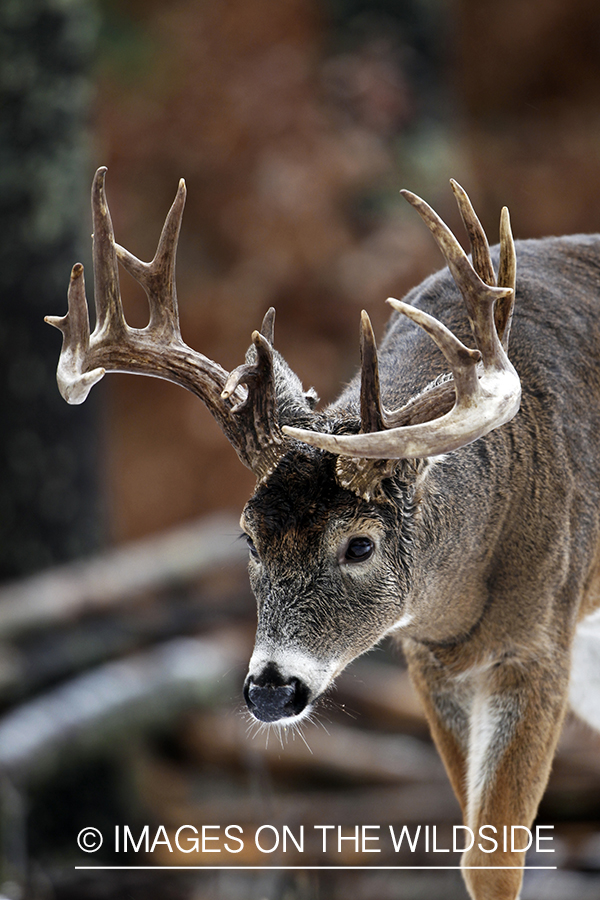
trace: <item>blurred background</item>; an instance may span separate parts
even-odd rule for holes
[[[76,849],[77,833],[90,824],[111,835],[116,824],[174,830],[180,825],[336,822],[352,830],[357,823],[453,825],[460,817],[396,649],[385,647],[350,668],[315,725],[287,745],[247,729],[239,693],[253,638],[254,612],[236,520],[254,482],[197,398],[166,382],[111,374],[80,408],[65,405],[54,382],[61,335],[44,325],[43,315],[64,313],[70,267],[80,259],[90,273],[89,187],[96,166],[108,165],[107,188],[117,240],[142,259],[150,259],[180,176],[189,186],[176,272],[184,340],[230,369],[240,364],[251,335],[269,306],[277,307],[276,345],[307,387],[313,384],[324,403],[332,399],[357,367],[359,310],[367,308],[379,335],[387,317],[385,297],[401,295],[442,264],[432,239],[397,191],[405,186],[425,197],[462,236],[448,181],[453,176],[467,189],[492,242],[497,240],[500,207],[509,205],[516,238],[600,230],[600,11],[595,0],[215,0],[102,0],[0,0],[0,407],[2,415],[0,502],[0,890],[8,898],[165,898],[283,900],[466,898],[457,872],[97,872],[74,869],[77,864],[116,864],[108,844],[92,858]],[[600,897],[600,741],[581,725],[569,719],[539,822],[555,826],[558,872],[527,874],[522,900]],[[144,326],[147,302],[138,286],[123,274],[122,291],[128,322]],[[142,857],[145,864],[214,865],[211,854],[169,854],[160,844]],[[380,854],[378,865],[431,865],[428,856]],[[317,864],[324,860],[271,855],[269,863]],[[265,862],[243,853],[239,865]]]

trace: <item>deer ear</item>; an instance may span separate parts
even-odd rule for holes
[[[311,415],[319,398],[314,388],[304,389],[299,377],[295,374],[281,355],[274,349],[273,354],[273,363],[278,415],[281,424],[288,422],[296,422],[307,415]]]
[[[319,400],[318,394],[315,389],[312,387],[304,392],[304,397],[311,410],[315,410],[314,409]]]
[[[266,338],[271,345],[273,362],[273,371],[276,400],[276,407],[280,424],[298,424],[302,421],[308,425],[315,406],[319,399],[317,393],[313,387],[305,390],[300,379],[290,367],[280,353],[272,347],[273,330],[271,321],[270,333]],[[256,349],[253,343],[246,352],[246,363],[252,365],[256,359]]]

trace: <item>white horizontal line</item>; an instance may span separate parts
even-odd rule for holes
[[[369,866],[347,865],[279,866],[248,866],[244,865],[236,866],[196,866],[178,865],[170,866],[166,865],[138,866],[105,866],[82,865],[73,867],[77,870],[204,870],[229,870],[233,871],[250,870],[361,870],[365,871],[376,870],[453,870],[476,869],[494,870],[513,869],[556,870],[558,866],[436,866]]]

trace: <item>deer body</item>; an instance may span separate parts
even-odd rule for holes
[[[407,297],[408,302],[447,324],[463,343],[477,339],[478,351],[471,351],[414,310],[399,303],[377,358],[368,326],[363,329],[363,372],[329,408],[316,414],[313,400],[272,347],[272,320],[255,336],[245,364],[229,375],[202,356],[202,384],[194,374],[193,386],[218,418],[242,459],[256,471],[259,483],[240,520],[250,545],[250,579],[258,604],[257,638],[244,691],[250,711],[261,721],[291,726],[307,715],[345,665],[389,634],[398,637],[467,824],[477,833],[480,826],[531,826],[547,781],[570,690],[574,708],[600,728],[600,612],[600,515],[600,473],[596,458],[600,435],[600,235],[519,242],[517,300],[509,354],[521,380],[522,404],[519,414],[512,369],[500,347],[508,344],[514,276],[505,230],[500,257],[492,252],[497,281],[467,201],[458,199],[472,240],[475,277],[461,250],[445,245],[451,271],[434,275]],[[100,311],[98,337],[77,336],[77,347],[88,346],[84,366],[72,344],[84,301],[80,272],[74,270],[69,317],[52,321],[64,331],[63,394],[80,398],[107,368],[122,368],[119,346],[106,349],[104,321],[117,318],[117,333],[134,343],[140,339],[111,305]],[[464,877],[473,900],[517,900],[524,853],[484,853],[476,844],[463,858]],[[141,370],[190,385],[181,370],[179,335],[163,337],[167,319],[153,298],[149,268],[118,248],[111,250],[148,288],[157,333],[172,357],[171,374],[164,375],[162,359]],[[471,442],[456,448],[445,430],[461,406],[467,409],[459,424]],[[494,424],[479,421],[477,394],[493,394]],[[114,245],[101,203],[97,203],[96,235],[106,226],[105,255]],[[407,453],[424,431],[433,455]],[[454,378],[444,378],[448,365],[423,329],[444,345]],[[336,449],[350,435],[361,442],[359,452]],[[388,447],[397,434],[406,447],[390,459]],[[245,416],[243,438],[236,433],[236,416]],[[481,311],[469,298],[481,289]],[[455,281],[459,283],[469,314],[465,313]],[[114,283],[117,276],[101,274],[101,281]],[[473,406],[478,432],[472,438]],[[509,386],[495,392],[498,379]]]
[[[396,480],[396,506],[364,504],[364,508],[338,511],[321,480],[324,462],[318,451],[303,462],[307,473],[297,486],[283,469],[283,485],[276,471],[249,503],[241,524],[250,532],[267,573],[250,576],[259,601],[259,627],[249,678],[260,683],[266,671],[276,669],[283,683],[299,677],[309,688],[308,706],[351,659],[388,633],[397,634],[467,823],[476,833],[481,825],[531,825],[544,789],[567,704],[572,645],[577,625],[599,604],[600,473],[596,455],[600,437],[600,236],[518,242],[518,301],[511,336],[511,358],[520,375],[523,393],[520,414],[504,427],[440,459],[431,459],[417,473],[407,465]],[[444,371],[428,338],[399,316],[393,319],[379,355],[382,382],[392,393],[389,405],[397,407]],[[381,563],[370,559],[371,573],[349,572],[350,591],[322,574],[337,542],[325,537],[343,521],[342,532],[380,533]],[[459,337],[469,329],[450,276],[441,272],[406,298],[448,323]],[[515,898],[522,873],[508,869],[499,872],[464,869],[474,898]],[[484,854],[476,849],[466,855],[465,865],[521,865],[523,854]],[[600,691],[590,696],[590,671],[584,673],[575,707],[585,703],[600,720]],[[358,404],[358,386],[354,383],[325,414],[334,417]],[[311,510],[318,497],[327,498],[325,508]],[[600,680],[600,642],[598,638],[596,678]],[[286,511],[280,519],[271,512],[285,505]],[[593,653],[593,638],[580,651]],[[286,510],[295,509],[297,522]]]

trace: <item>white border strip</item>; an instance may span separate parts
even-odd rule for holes
[[[542,870],[556,870],[558,866],[435,866],[366,866],[346,865],[284,866],[186,866],[182,865],[176,866],[159,865],[143,866],[102,866],[84,865],[73,867],[77,870],[183,870],[210,871],[286,870],[360,870],[364,871],[389,870],[459,870],[470,869],[501,870],[505,869]]]

